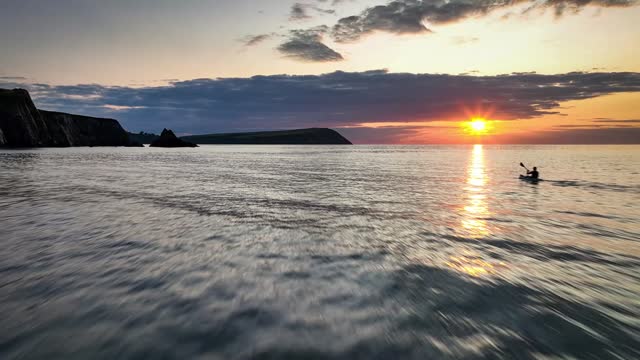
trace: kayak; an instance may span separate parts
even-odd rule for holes
[[[532,178],[528,176],[521,175],[520,174],[519,179],[525,181],[532,183],[537,183],[542,180],[537,178]]]

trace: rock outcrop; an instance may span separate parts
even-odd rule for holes
[[[59,147],[82,146],[142,146],[129,140],[127,133],[116,120],[91,117],[39,110],[34,105],[28,92],[22,89],[6,90],[0,88],[0,146],[9,147]]]
[[[151,143],[149,147],[163,147],[167,148],[186,147],[199,147],[196,144],[179,139],[173,132],[172,130],[164,129],[163,130],[159,138]]]
[[[326,128],[311,128],[307,129],[301,129],[281,131],[273,131],[242,133],[214,134],[183,137],[182,139],[199,144],[245,144],[292,145],[351,145],[351,142],[334,130]]]

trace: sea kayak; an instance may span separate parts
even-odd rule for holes
[[[538,178],[534,178],[527,176],[521,175],[520,174],[519,179],[525,181],[532,183],[537,183],[542,180]]]

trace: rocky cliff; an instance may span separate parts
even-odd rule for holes
[[[191,136],[183,137],[182,139],[199,144],[267,144],[271,145],[280,144],[303,145],[310,145],[314,144],[319,145],[349,145],[352,143],[334,130],[326,128],[310,128],[308,129],[301,129],[281,131],[272,131],[244,133],[215,134]]]
[[[116,120],[112,119],[95,118],[91,117],[54,112],[44,111],[39,111],[49,128],[49,131],[55,146],[128,146],[130,143],[128,135]]]
[[[28,92],[22,89],[6,90],[0,88],[0,146],[9,147],[58,147],[81,146],[140,146],[130,141],[125,131],[116,120],[98,118],[39,110],[34,105]]]

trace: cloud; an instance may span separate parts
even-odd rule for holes
[[[588,123],[586,124],[569,124],[557,125],[553,126],[552,130],[562,129],[560,130],[567,129],[596,129],[609,128],[607,129],[616,128],[634,128],[634,125],[620,124],[610,125],[596,124]]]
[[[464,36],[456,36],[451,38],[452,42],[457,45],[462,45],[474,43],[479,41],[479,37],[468,36],[470,37]]]
[[[517,136],[497,136],[491,140],[497,143],[532,144],[640,144],[640,127],[631,128],[607,127],[603,128],[577,129],[569,129],[542,131],[530,134]]]
[[[451,129],[459,129],[459,126],[436,126],[414,125],[396,125],[392,126],[378,126],[376,127],[362,126],[339,128],[340,133],[354,143],[365,144],[376,144],[425,143],[433,144],[440,143],[446,143],[447,139],[442,137],[442,130],[447,131]]]
[[[335,10],[329,9],[324,9],[319,7],[312,4],[294,3],[291,8],[290,13],[289,20],[296,21],[310,19],[312,16],[307,11],[312,10],[318,13],[325,14],[335,14]]]
[[[26,77],[18,76],[0,76],[0,81],[23,81],[28,79]]]
[[[407,138],[415,136],[416,132],[423,130],[422,127],[416,126],[395,126],[391,127],[352,127],[339,129],[340,133],[354,143],[358,144],[395,144],[405,142]]]
[[[137,109],[143,109],[146,107],[142,106],[129,106],[115,105],[107,104],[102,106],[105,108],[114,111],[121,111]]]
[[[640,124],[640,119],[626,119],[622,120],[614,119],[595,119],[594,122],[599,123],[636,123]]]
[[[325,45],[322,41],[323,36],[329,29],[325,26],[321,26],[305,30],[292,30],[287,41],[280,45],[277,49],[287,57],[296,60],[308,62],[326,62],[339,61],[343,60],[343,56],[339,53]]]
[[[508,8],[517,5],[526,5],[525,13],[535,9],[553,8],[558,16],[567,11],[576,12],[587,6],[602,7],[627,7],[637,5],[637,0],[504,0],[396,0],[384,5],[369,7],[359,14],[342,18],[332,27],[332,36],[336,42],[352,42],[372,33],[378,31],[396,34],[418,34],[432,32],[424,23],[435,25],[456,22],[474,16],[484,16],[498,9]]]
[[[248,47],[257,45],[269,39],[275,35],[273,34],[258,34],[260,35],[255,35],[244,37],[241,41],[244,45]]]
[[[301,20],[310,18],[311,16],[308,15],[306,10],[308,5],[297,3],[296,3],[292,5],[290,15],[290,20]]]
[[[572,73],[549,75],[527,73],[490,76],[395,73],[378,70],[363,72],[336,72],[319,75],[278,75],[241,78],[199,79],[171,83],[167,85],[142,88],[89,85],[55,86],[43,84],[19,84],[30,90],[38,107],[45,109],[99,116],[113,117],[113,109],[117,109],[118,118],[128,130],[157,131],[167,126],[181,133],[201,133],[258,129],[280,129],[310,127],[356,127],[369,122],[406,123],[401,126],[434,121],[459,121],[478,113],[488,113],[491,119],[506,120],[533,119],[548,114],[560,114],[562,102],[592,98],[609,94],[628,92],[640,92],[640,73],[623,72],[615,73]],[[0,87],[17,87],[15,83],[0,82]]]
[[[331,4],[335,6],[336,5],[350,1],[352,2],[356,0],[332,0],[331,3]],[[315,0],[322,3],[326,3],[329,1],[327,0]]]
[[[362,37],[378,32],[385,32],[393,34],[427,34],[433,32],[428,26],[458,22],[470,17],[485,16],[497,10],[520,6],[519,11],[529,14],[535,9],[554,9],[558,17],[568,11],[575,13],[588,6],[601,8],[610,7],[628,7],[637,5],[640,0],[394,0],[386,4],[367,8],[359,14],[341,18],[332,27],[324,26],[307,29],[290,30],[288,40],[279,46],[278,50],[291,59],[306,62],[343,61],[343,56],[322,42],[324,36],[329,36],[337,43],[358,42]],[[335,14],[335,10],[322,8],[310,3],[294,3],[290,10],[290,20],[295,21],[311,19],[310,10],[325,14]],[[455,44],[462,45],[479,41],[475,36],[462,36],[451,39]],[[266,39],[262,34],[255,38],[249,37],[243,42],[250,47]],[[344,0],[333,0],[332,6],[346,1]],[[320,3],[326,3],[330,0],[315,0]]]

